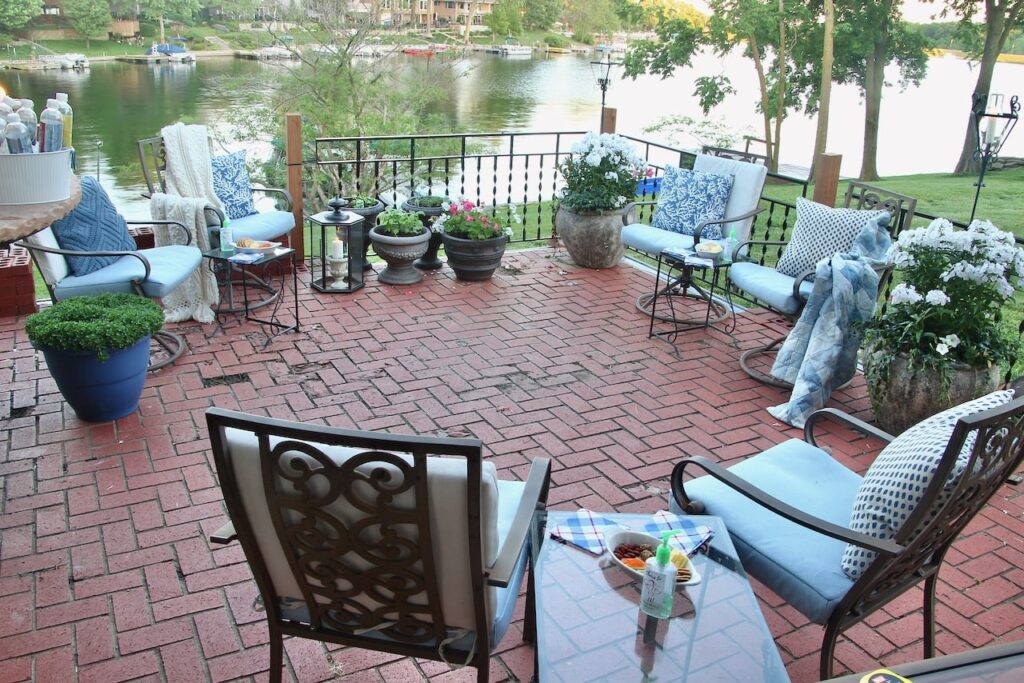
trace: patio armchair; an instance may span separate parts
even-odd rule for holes
[[[550,460],[535,458],[526,482],[498,480],[493,463],[483,461],[479,440],[405,436],[315,426],[212,408],[206,414],[214,460],[231,522],[210,539],[221,544],[238,539],[263,599],[270,632],[270,681],[281,681],[284,635],[476,667],[478,681],[487,682],[489,655],[508,629],[530,555],[529,533],[535,512],[545,506],[550,478]],[[532,641],[535,631],[533,574],[530,570],[524,637]]]
[[[725,247],[729,234],[734,231],[738,243],[746,240],[756,216],[765,209],[758,208],[767,173],[766,166],[707,154],[697,154],[692,172],[667,165],[657,201],[636,202],[626,207],[626,223],[621,232],[623,242],[626,246],[655,258],[666,249],[687,251],[700,241],[713,240]],[[656,206],[651,226],[637,221],[637,212],[642,206]],[[654,295],[648,292],[637,299],[636,307],[649,316]],[[659,296],[674,293],[671,281]],[[707,299],[707,294],[698,289],[697,295]]]
[[[1018,389],[993,393],[928,418],[895,438],[834,408],[817,411],[806,422],[804,440],[792,439],[727,469],[703,457],[688,458],[675,465],[671,480],[673,510],[720,516],[724,520],[745,569],[814,623],[826,626],[820,656],[820,678],[831,678],[836,639],[846,630],[923,581],[924,657],[934,657],[936,585],[941,564],[953,541],[1024,459],[1024,395]],[[815,440],[815,427],[828,417],[888,443],[862,478],[839,463]],[[709,475],[684,481],[684,475],[697,467]]]
[[[800,317],[812,289],[817,262],[836,254],[849,252],[866,221],[883,219],[887,222],[894,237],[903,229],[909,227],[916,208],[916,199],[859,182],[849,181],[843,207],[835,209],[801,198],[797,199],[797,219],[789,241],[751,240],[737,245],[728,274],[731,286],[783,316],[792,324]],[[772,354],[788,335],[781,335],[764,345],[743,351],[740,356],[740,367],[751,377],[760,382],[790,390],[793,385],[758,369],[754,362],[757,357]],[[750,252],[753,246],[766,253],[768,248],[775,248],[779,256],[776,263],[764,263],[744,258]],[[879,297],[884,293],[890,269],[880,268]]]
[[[17,243],[29,251],[42,277],[53,302],[79,296],[107,293],[132,293],[156,299],[165,297],[184,283],[200,266],[202,259],[200,250],[192,245],[192,235],[184,225],[173,221],[127,221],[117,212],[105,191],[93,177],[83,176],[82,181],[82,201],[68,216]],[[155,370],[174,362],[186,349],[185,340],[179,334],[161,329],[154,336],[149,370]],[[180,232],[180,244],[139,250],[127,229],[127,225],[147,225]]]

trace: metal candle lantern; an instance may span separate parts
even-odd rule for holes
[[[610,85],[611,80],[612,67],[621,66],[623,62],[614,62],[608,57],[601,61],[595,61],[591,62],[591,68],[597,83],[601,91],[602,125],[604,120],[604,114],[607,91]]]
[[[975,155],[980,164],[979,178],[976,184],[976,191],[970,221],[974,220],[981,189],[984,185],[984,177],[989,164],[998,157],[999,152],[1019,118],[1020,104],[1017,95],[1010,98],[1008,107],[1004,109],[1004,96],[1000,94],[990,94],[978,93],[974,95],[972,109],[977,147]]]
[[[348,205],[342,198],[338,197],[327,203],[330,209],[308,217],[311,226],[320,227],[320,277],[312,279],[311,286],[318,291],[330,293],[352,293],[363,286],[363,237],[362,224],[364,219],[361,215],[341,210]],[[332,238],[328,241],[329,232]]]

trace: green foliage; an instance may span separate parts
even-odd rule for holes
[[[611,33],[619,28],[620,22],[615,12],[614,0],[566,0],[566,6],[563,14],[564,18],[572,27],[575,39],[586,44],[593,44],[593,37],[595,33]]]
[[[349,208],[358,209],[371,208],[377,206],[378,200],[371,196],[364,194],[359,194],[354,196],[345,198],[347,199]]]
[[[139,35],[144,38],[151,38],[159,36],[159,27],[156,23],[149,21],[139,21]]]
[[[41,14],[43,5],[42,0],[3,0],[0,4],[0,33],[8,33],[21,28]]]
[[[91,37],[100,36],[106,38],[112,18],[107,0],[63,0],[62,9],[76,31],[86,38],[87,45]]]
[[[690,65],[692,58],[701,48],[704,40],[703,31],[686,19],[669,19],[658,24],[656,28],[657,41],[644,39],[633,43],[624,60],[624,75],[633,78],[645,73],[651,73],[666,78],[672,75],[677,67]]]
[[[414,213],[392,207],[387,209],[378,215],[376,229],[380,233],[392,236],[415,236],[423,233],[425,229],[422,222],[422,213],[418,212]]]
[[[34,347],[71,351],[94,351],[99,360],[106,360],[109,351],[129,348],[143,338],[161,330],[164,316],[159,305],[150,299],[132,294],[103,294],[99,295],[76,297],[59,302],[29,317],[24,329]]]
[[[503,224],[503,220],[478,207],[472,202],[464,199],[447,202],[445,212],[435,219],[432,227],[433,231],[464,239],[477,240],[492,239],[498,237],[510,238],[512,234],[512,228],[507,226],[512,222],[518,222],[518,217],[513,206],[509,208],[509,219]]]
[[[567,38],[563,36],[555,34],[551,34],[544,37],[544,43],[548,46],[558,48],[567,48],[571,45],[571,41]]]
[[[187,19],[200,10],[199,0],[139,0],[139,10],[143,16],[152,19],[178,17]]]
[[[492,7],[490,12],[485,17],[485,23],[495,35],[520,35],[523,31],[522,13],[523,7],[523,0],[498,0]]]
[[[442,206],[446,200],[445,197],[433,195],[418,195],[409,199],[408,202],[411,206],[419,208],[438,208]]]
[[[523,17],[523,26],[529,30],[547,30],[560,18],[564,5],[564,0],[525,0],[525,13]]]

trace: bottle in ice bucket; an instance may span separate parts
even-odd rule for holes
[[[27,128],[17,113],[12,113],[7,115],[7,121],[4,131],[4,137],[10,154],[27,154],[33,152],[31,137]]]
[[[37,130],[38,122],[32,100],[28,99],[21,99],[21,107],[16,111],[22,122],[28,129],[32,143],[35,144],[37,137]]]
[[[64,119],[58,108],[58,101],[54,99],[47,99],[47,106],[41,113],[39,117],[39,152],[54,152],[63,149],[63,141]]]
[[[72,108],[68,102],[68,93],[56,93],[57,106],[64,119],[63,144],[63,148],[70,149],[72,146],[73,116],[73,112]]]
[[[220,248],[222,252],[234,252],[235,248],[234,245],[233,232],[230,226],[230,219],[226,214],[220,233]]]

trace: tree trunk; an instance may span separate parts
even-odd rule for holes
[[[770,160],[769,171],[778,173],[779,153],[781,146],[781,126],[785,117],[787,84],[786,79],[786,68],[787,52],[786,41],[784,0],[778,0],[779,22],[779,42],[777,63],[779,71],[778,81],[774,139],[775,151]]]
[[[1005,6],[994,3],[986,3],[986,28],[985,41],[976,84],[973,91],[973,95],[989,93],[996,61],[1008,35]],[[973,120],[973,115],[969,114],[961,154],[954,170],[955,174],[973,174],[978,172],[979,168],[975,153],[977,148],[976,133]]]
[[[832,69],[834,58],[834,0],[824,0],[824,25],[822,71],[820,87],[815,142],[809,180],[814,181],[819,156],[826,152],[829,120],[830,99],[832,80]]]
[[[470,42],[471,30],[473,19],[481,3],[478,1],[468,2],[468,13],[466,17],[466,23],[464,35],[464,42],[469,45]]]
[[[769,100],[767,84],[763,64],[760,57],[757,39],[752,33],[748,38],[748,45],[754,62],[757,75],[761,99],[766,151],[770,168],[775,157],[770,114],[768,104]]]
[[[866,58],[865,91],[865,101],[866,105],[862,165],[859,178],[865,181],[878,180],[877,161],[878,140],[881,100],[887,51],[888,35],[876,39],[872,53]]]
[[[165,44],[165,35],[164,18],[162,15],[159,17],[160,35],[160,43],[161,45]]]

